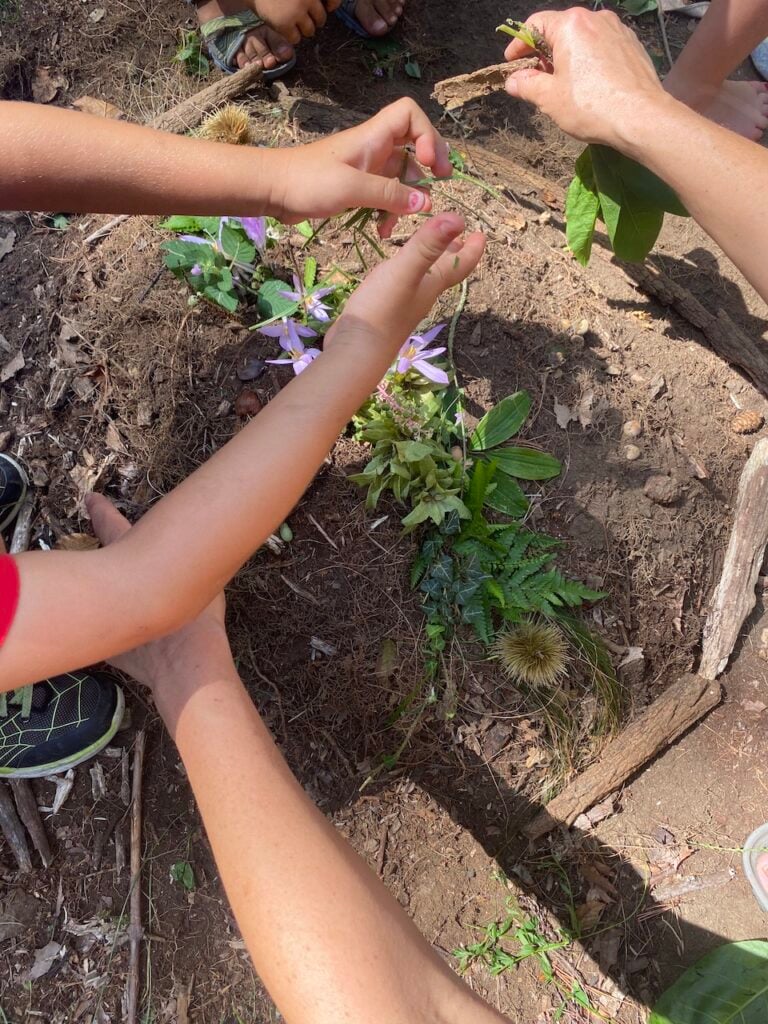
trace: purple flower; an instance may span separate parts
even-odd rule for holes
[[[198,244],[209,245],[211,244],[209,240],[201,236],[184,234],[179,236],[179,240],[186,242]]]
[[[282,349],[288,354],[288,358],[275,360],[266,360],[266,362],[276,365],[292,365],[296,375],[300,374],[321,352],[315,348],[306,348],[301,338],[309,338],[317,336],[316,332],[310,328],[298,323],[292,319],[285,317],[281,323],[259,329],[261,333],[268,337],[277,338]]]
[[[335,291],[335,286],[314,289],[306,291],[299,280],[298,275],[293,275],[294,290],[283,290],[278,293],[282,296],[303,305],[308,315],[319,322],[330,322],[330,307],[319,300]]]
[[[267,223],[265,217],[246,217],[239,220],[246,234],[260,252],[265,250],[267,242]]]
[[[449,377],[445,371],[434,366],[429,361],[446,352],[446,347],[428,349],[429,345],[446,326],[444,324],[433,328],[421,335],[415,334],[409,337],[401,349],[395,367],[398,374],[405,374],[410,370],[415,370],[431,381],[445,385],[449,384]]]
[[[194,277],[200,276],[203,272],[201,266],[198,264],[194,264],[190,271],[190,275]]]

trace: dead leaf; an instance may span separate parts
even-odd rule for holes
[[[40,979],[49,972],[57,959],[62,958],[66,951],[60,943],[52,941],[48,943],[42,948],[35,950],[35,958],[32,966],[25,976],[25,980],[30,982]]]
[[[525,762],[525,768],[531,768],[546,761],[546,752],[538,747],[533,747],[529,752]]]
[[[618,665],[616,669],[620,669],[637,661],[644,661],[644,652],[643,647],[631,646],[627,648],[627,652],[624,657]]]
[[[611,794],[601,802],[595,805],[586,812],[578,816],[573,823],[573,827],[584,831],[588,831],[601,821],[615,813],[617,809],[617,798],[615,794]]]
[[[561,429],[566,429],[569,423],[578,419],[577,413],[570,407],[560,403],[555,398],[554,405],[554,411],[557,424]]]
[[[95,24],[99,22],[104,18],[106,14],[106,10],[103,8],[94,8],[88,15],[88,20]]]
[[[576,915],[580,925],[580,929],[582,933],[592,930],[599,922],[606,908],[606,904],[599,900],[588,900],[583,904],[576,908]]]
[[[56,546],[57,550],[74,551],[81,551],[94,550],[100,547],[100,543],[97,538],[85,533],[73,533],[60,537]]]
[[[4,383],[12,378],[21,370],[26,366],[23,352],[19,351],[4,365],[0,371],[0,383]]]
[[[524,231],[527,226],[527,220],[522,214],[517,211],[511,211],[508,215],[503,218],[504,224],[516,231]]]
[[[42,103],[50,103],[55,99],[60,89],[66,87],[66,80],[60,73],[52,72],[50,67],[38,67],[34,73],[32,81],[32,91],[35,102]]]
[[[650,382],[649,387],[649,398],[654,399],[658,397],[666,391],[666,380],[662,373],[657,373]]]
[[[107,447],[113,451],[125,453],[126,449],[119,431],[113,421],[108,421],[105,438]]]
[[[586,881],[590,883],[590,890],[595,889],[605,893],[608,898],[602,901],[609,902],[616,898],[618,894],[616,889],[609,879],[613,872],[608,866],[598,862],[581,865],[580,874]]]
[[[767,706],[764,702],[760,701],[746,700],[741,700],[741,705],[744,710],[749,713],[755,713],[759,714],[765,711]]]
[[[75,99],[71,104],[73,108],[85,113],[100,117],[112,119],[121,119],[125,117],[124,112],[118,107],[106,100],[87,95]]]
[[[0,236],[0,261],[13,250],[16,242],[16,232],[12,229],[5,234]]]

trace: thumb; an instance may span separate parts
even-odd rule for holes
[[[397,261],[399,266],[413,279],[414,286],[420,284],[424,277],[462,232],[465,226],[463,219],[455,214],[441,213],[422,225],[393,259]]]
[[[431,199],[426,191],[403,184],[398,179],[365,172],[355,171],[354,181],[350,179],[349,195],[354,197],[353,202],[347,204],[381,210],[400,215],[428,212],[431,208]]]
[[[541,107],[553,86],[552,77],[550,73],[533,68],[522,70],[511,75],[506,79],[505,88],[509,95]]]
[[[86,506],[89,513],[94,531],[104,547],[113,543],[130,530],[130,524],[126,519],[105,496],[93,493],[86,496]]]

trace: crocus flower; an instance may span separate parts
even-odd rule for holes
[[[321,353],[317,348],[306,348],[302,338],[317,337],[316,332],[290,318],[284,317],[281,323],[262,328],[259,332],[268,337],[277,338],[281,348],[287,353],[288,358],[272,360],[265,361],[275,365],[292,365],[296,375],[300,374]]]
[[[330,307],[321,301],[322,298],[335,291],[335,286],[313,289],[306,292],[297,275],[293,275],[294,290],[283,290],[278,293],[283,297],[302,304],[306,310],[307,315],[320,322],[328,322],[330,318]]]
[[[395,367],[396,371],[400,374],[405,374],[410,370],[415,370],[431,381],[445,385],[449,384],[449,377],[445,371],[434,366],[429,362],[446,351],[445,347],[429,349],[429,345],[446,326],[443,324],[433,328],[421,335],[417,334],[410,336],[401,349]]]
[[[267,240],[267,223],[265,217],[246,217],[239,220],[246,234],[260,252],[265,251]]]
[[[202,275],[203,272],[201,266],[198,264],[194,264],[190,271],[191,276],[196,277]]]

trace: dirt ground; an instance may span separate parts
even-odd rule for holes
[[[505,916],[510,898],[551,937],[579,910],[595,938],[563,949],[557,967],[562,980],[580,979],[607,1020],[640,1024],[661,989],[702,953],[725,939],[764,936],[767,928],[739,871],[740,846],[765,817],[766,674],[760,605],[725,682],[724,704],[617,795],[613,814],[594,826],[559,832],[526,849],[519,829],[551,785],[542,726],[494,665],[468,646],[451,663],[457,713],[426,715],[394,771],[359,790],[378,758],[396,747],[402,734],[387,726],[388,715],[419,677],[422,616],[407,581],[414,540],[400,536],[397,507],[381,504],[386,520],[374,531],[361,494],[346,478],[365,460],[365,448],[343,437],[290,521],[296,539],[278,555],[260,551],[229,588],[229,625],[242,677],[305,788],[388,885],[441,955],[478,939],[477,927]],[[681,674],[696,667],[706,603],[719,574],[739,474],[757,436],[735,436],[729,425],[737,406],[768,413],[765,397],[710,350],[700,332],[596,258],[585,272],[564,253],[561,204],[544,190],[518,191],[503,203],[464,189],[446,190],[441,203],[469,202],[473,219],[490,229],[489,248],[457,327],[455,357],[475,415],[517,388],[529,388],[536,412],[525,436],[563,459],[565,472],[534,497],[534,525],[567,541],[565,562],[574,574],[611,595],[592,611],[593,625],[620,652],[640,647],[642,655],[621,671],[629,719]],[[34,542],[52,545],[71,532],[87,531],[81,496],[102,488],[133,518],[220,447],[241,426],[233,411],[245,363],[268,352],[264,343],[212,309],[187,307],[185,290],[162,269],[159,234],[150,218],[131,218],[94,247],[82,241],[105,218],[77,218],[61,233],[44,216],[0,216],[0,236],[15,231],[15,244],[0,266],[0,366],[21,351],[24,365],[0,386],[0,444],[29,465],[40,500]],[[45,818],[56,856],[50,869],[17,876],[9,851],[0,844],[0,1021],[118,1021],[125,983],[128,874],[117,865],[127,843],[121,750],[130,750],[137,722],[149,729],[145,818],[142,1021],[181,1021],[178,1000],[191,992],[189,1018],[200,1024],[258,1024],[279,1019],[250,966],[227,905],[178,757],[143,694],[129,686],[132,723],[100,759],[106,790],[84,765],[63,808]],[[84,94],[108,100],[138,122],[146,120],[198,88],[171,60],[187,8],[173,5],[0,2],[0,81],[5,99],[29,99],[39,66],[62,78],[55,102],[65,106]],[[421,67],[421,80],[405,76],[402,58],[382,78],[372,74],[370,53],[335,24],[302,49],[299,67],[286,81],[291,94],[313,105],[369,112],[406,93],[442,117],[428,96],[435,80],[498,60],[498,3],[412,0],[397,38]],[[713,313],[722,309],[752,337],[766,339],[766,307],[693,223],[669,218],[653,261]],[[564,185],[577,147],[523,106],[493,97],[441,122],[456,144],[480,144]],[[466,980],[514,1020],[550,1022],[561,999],[530,962],[495,978],[478,962]],[[262,92],[250,104],[261,143],[291,145],[323,130]],[[673,475],[683,487],[680,500],[668,508],[649,501],[642,486],[651,472]],[[318,258],[359,270],[349,246],[331,238]],[[642,422],[639,459],[627,461],[622,426],[630,418]],[[688,895],[663,899],[663,885],[692,875],[699,880]],[[286,381],[271,370],[253,384],[264,402]],[[51,942],[60,948],[49,970],[35,977],[35,953]],[[170,879],[171,867],[185,861],[194,872],[191,890]],[[647,47],[661,53],[655,18],[639,23]],[[690,25],[670,24],[673,48],[684,45]],[[391,671],[380,670],[384,640],[397,652]],[[41,780],[37,799],[50,807],[55,786]],[[531,10],[515,1],[502,14],[525,18]],[[574,421],[560,427],[555,407],[573,410]],[[584,1013],[570,1003],[564,1021],[582,1021]],[[450,317],[456,297],[446,297],[440,316]]]

